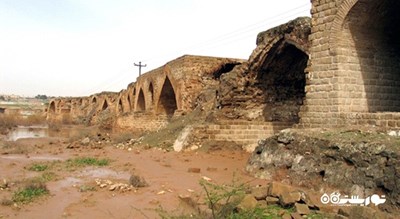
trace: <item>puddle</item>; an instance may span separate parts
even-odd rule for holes
[[[37,156],[30,156],[29,158],[25,155],[2,155],[4,156],[0,156],[0,158],[6,159],[19,160],[23,159],[36,160],[52,161],[61,160],[65,160],[61,158],[60,157],[50,156],[43,156],[45,155]]]
[[[125,172],[117,172],[113,170],[105,168],[95,168],[97,169],[92,168],[88,168],[82,171],[81,171],[79,176],[83,176],[97,178],[106,178],[108,177],[118,179],[129,179],[130,176],[131,175]]]
[[[13,130],[7,135],[6,140],[11,141],[15,141],[19,139],[28,138],[40,138],[47,137],[49,136],[48,127],[46,126],[18,126],[17,128]]]
[[[71,187],[82,182],[82,180],[74,177],[67,177],[63,179],[56,182],[56,184],[51,188],[54,190],[59,190],[63,188],[70,187]]]

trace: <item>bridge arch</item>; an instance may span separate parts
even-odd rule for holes
[[[330,52],[336,56],[336,60],[341,78],[340,80],[342,96],[346,97],[349,101],[343,107],[351,112],[400,112],[400,27],[397,25],[400,21],[400,16],[397,9],[400,8],[400,2],[395,0],[346,0],[340,7],[333,24],[330,41],[330,46],[334,49]]]
[[[178,109],[177,103],[175,90],[168,76],[167,76],[164,81],[163,86],[162,85],[160,96],[157,105],[157,113],[161,114],[165,114],[169,116],[173,116],[174,112]]]
[[[146,110],[146,106],[145,97],[142,89],[140,89],[139,92],[136,105],[136,111],[144,111]]]
[[[51,101],[49,107],[49,112],[51,113],[55,113],[56,111],[56,102],[55,101]]]

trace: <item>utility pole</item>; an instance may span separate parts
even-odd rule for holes
[[[141,76],[141,69],[142,67],[146,67],[147,65],[146,64],[142,65],[140,61],[139,64],[134,63],[134,67],[135,66],[139,67],[139,76]]]

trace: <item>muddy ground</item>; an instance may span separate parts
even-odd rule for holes
[[[3,182],[3,187],[0,191],[0,218],[160,218],[159,209],[176,214],[186,213],[192,210],[178,197],[190,195],[201,200],[205,195],[199,183],[201,179],[210,179],[217,184],[231,183],[234,179],[251,185],[267,184],[265,180],[254,179],[247,174],[244,169],[250,154],[239,150],[216,150],[181,152],[168,151],[156,148],[151,148],[138,144],[132,147],[123,149],[108,140],[102,142],[97,146],[89,145],[82,139],[71,140],[71,138],[59,137],[46,137],[48,138],[22,139],[15,142],[0,142],[0,178]],[[26,204],[10,202],[14,192],[18,190],[24,182],[35,177],[40,178],[46,178],[46,185],[50,194]],[[133,188],[129,191],[110,190],[110,184],[101,189],[96,181],[129,184],[129,180],[132,174],[142,177],[148,183],[148,187]],[[66,160],[80,157],[88,157],[111,160],[107,166],[90,166],[69,168],[65,167]],[[45,164],[48,168],[42,171],[29,170],[34,164]]]

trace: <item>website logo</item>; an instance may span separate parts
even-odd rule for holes
[[[386,201],[385,195],[380,196],[376,194],[374,194],[365,198],[359,198],[359,196],[353,195],[349,197],[348,195],[344,195],[343,198],[339,192],[334,192],[329,195],[325,193],[321,196],[320,200],[322,204],[330,204],[328,203],[335,205],[352,205],[367,206],[371,204],[371,203],[377,206],[377,205],[385,203]]]

